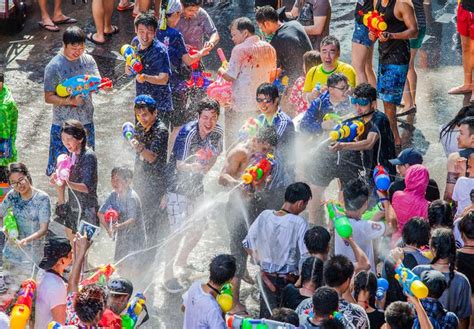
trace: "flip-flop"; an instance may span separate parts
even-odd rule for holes
[[[54,24],[45,24],[41,22],[38,22],[39,26],[45,30],[51,32],[58,32],[60,31],[59,27]]]
[[[77,20],[73,18],[70,17],[66,17],[68,18],[58,21],[53,21],[54,24],[59,25],[69,24],[73,24],[77,23]]]
[[[119,5],[117,6],[117,10],[121,12],[131,10],[133,9],[135,4],[134,2],[130,2],[127,6],[123,6]]]
[[[93,37],[94,33],[89,33],[86,35],[86,39],[93,43],[97,45],[103,45],[107,42],[103,41],[105,42],[100,42],[94,39]]]
[[[417,113],[417,109],[416,106],[415,106],[410,109],[406,111],[396,114],[396,117],[401,117],[413,114],[416,114]]]
[[[108,33],[105,33],[104,31],[104,36],[109,37],[113,35],[118,34],[120,31],[119,27],[114,25],[112,25],[112,32]]]

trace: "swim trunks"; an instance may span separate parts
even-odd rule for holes
[[[383,64],[379,63],[378,71],[377,88],[378,98],[386,102],[395,104],[399,105],[402,99],[404,87],[407,75],[408,69],[408,65],[406,64],[399,65],[395,64]]]

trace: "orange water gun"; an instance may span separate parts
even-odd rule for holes
[[[376,10],[372,11],[370,11],[364,14],[363,11],[359,11],[358,14],[363,17],[362,18],[363,23],[369,30],[370,31],[376,34],[377,38],[379,38],[382,33],[387,30],[387,24],[384,19],[384,15],[380,13]]]
[[[26,328],[28,322],[31,314],[33,300],[36,288],[36,282],[32,279],[26,279],[21,285],[17,300],[12,309],[10,317],[10,329],[22,329]]]
[[[259,181],[269,175],[273,166],[274,158],[272,154],[267,154],[267,156],[262,158],[259,162],[246,168],[244,173],[242,176],[242,180],[245,185],[249,185],[256,181]]]
[[[97,283],[104,285],[108,282],[110,278],[115,271],[115,267],[111,264],[107,264],[102,266],[95,272],[90,276],[81,282],[81,286],[84,286],[92,284]]]

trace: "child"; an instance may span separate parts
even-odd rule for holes
[[[379,329],[385,323],[383,311],[376,309],[375,302],[375,298],[377,287],[377,279],[374,273],[367,271],[361,271],[355,276],[354,283],[354,297],[358,304],[363,307],[367,314],[369,319],[370,324],[370,328],[375,329]]]
[[[304,62],[303,66],[303,70],[304,74],[301,76],[294,82],[289,99],[291,103],[295,104],[296,110],[297,115],[305,112],[308,108],[308,104],[306,100],[303,96],[303,88],[307,72],[313,67],[321,64],[322,63],[319,52],[315,50],[311,50],[306,52],[303,57]]]

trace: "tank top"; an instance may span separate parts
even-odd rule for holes
[[[355,19],[359,24],[363,24],[362,16],[359,13],[359,11],[363,11],[361,12],[365,14],[368,12],[373,10],[373,1],[371,0],[358,0],[356,4],[355,13],[354,12],[355,18]]]
[[[391,39],[385,42],[379,42],[379,51],[381,64],[386,64],[405,65],[409,63],[410,56],[409,41],[407,40]],[[387,32],[396,33],[405,31],[407,28],[404,22],[399,20],[395,15],[394,11],[396,0],[389,0],[387,7],[382,6],[381,0],[377,0],[376,9],[378,11],[382,14],[384,14],[384,18],[388,26]]]

